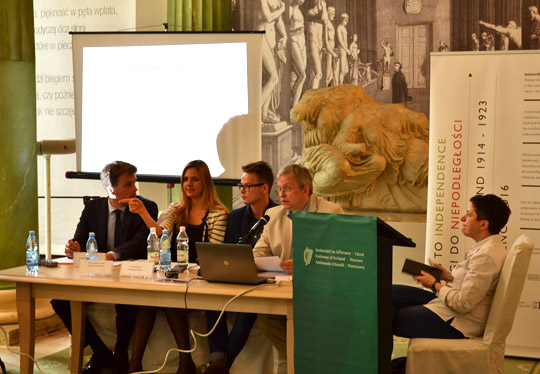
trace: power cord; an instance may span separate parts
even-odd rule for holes
[[[43,374],[43,372],[40,367],[36,360],[31,356],[25,353],[15,351],[10,349],[9,344],[9,339],[7,333],[3,327],[1,325],[0,328],[2,331],[4,335],[6,343],[6,347],[9,352],[15,354],[19,355],[23,355],[29,357],[38,369],[41,374]]]
[[[194,342],[194,347],[189,350],[184,350],[176,348],[172,348],[168,350],[164,359],[162,366],[157,369],[150,371],[143,371],[132,373],[135,374],[146,374],[157,373],[161,371],[165,366],[168,359],[170,353],[175,352],[186,353],[190,353],[194,352],[197,348],[197,336],[202,337],[207,337],[213,333],[227,308],[233,301],[242,296],[258,288],[266,286],[280,286],[282,281],[277,281],[273,280],[273,283],[269,282],[255,286],[243,291],[230,299],[223,307],[219,316],[214,325],[210,331],[204,334],[190,329],[190,334]],[[187,298],[188,288],[191,281],[196,280],[200,280],[203,278],[194,278],[189,280],[186,284],[186,290],[184,298],[185,304],[185,309],[188,310],[187,303]]]

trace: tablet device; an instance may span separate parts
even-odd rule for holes
[[[430,274],[436,278],[440,282],[442,274],[442,270],[430,266],[423,263],[408,259],[406,259],[403,267],[402,272],[410,274],[414,276],[421,275],[421,271],[424,271]]]

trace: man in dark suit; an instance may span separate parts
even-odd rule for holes
[[[394,73],[392,77],[392,103],[403,103],[406,107],[406,102],[409,101],[407,84],[405,76],[401,70],[402,66],[400,62],[396,62],[394,65]]]
[[[250,230],[255,223],[265,214],[266,210],[277,205],[269,197],[274,178],[272,168],[265,161],[259,161],[242,166],[243,173],[240,184],[238,184],[243,202],[245,205],[230,212],[227,221],[227,225],[225,243],[238,243]],[[214,333],[209,336],[210,360],[210,365],[207,369],[206,374],[227,374],[235,359],[246,343],[252,327],[257,319],[257,314],[251,313],[237,313],[233,328],[229,334],[227,327],[226,314],[223,315]],[[207,318],[208,330],[213,327],[220,313],[215,311],[207,311]],[[254,246],[261,234],[262,230],[245,243]]]
[[[120,200],[138,197],[145,205],[152,218],[157,219],[158,209],[155,203],[136,195],[136,167],[128,163],[120,161],[116,161],[105,166],[100,176],[103,186],[108,194],[108,198],[100,198],[88,201],[85,205],[73,238],[66,243],[65,252],[68,257],[73,257],[73,252],[86,251],[86,242],[91,231],[95,233],[99,252],[105,252],[108,260],[117,260],[142,259],[146,258],[146,241],[149,231],[147,227],[138,214],[131,213],[125,204],[120,204]],[[128,356],[127,351],[134,325],[137,306],[116,304],[116,327],[117,339],[114,352],[114,356],[100,338],[90,322],[86,320],[85,344],[90,345],[93,351],[93,356],[83,370],[85,374],[103,373],[112,368],[114,373],[127,373],[128,367]],[[50,300],[53,308],[71,333],[71,311],[69,301],[61,300]]]

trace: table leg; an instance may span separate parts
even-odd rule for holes
[[[26,283],[18,282],[16,285],[16,298],[20,337],[20,352],[25,354],[20,354],[20,374],[33,374],[33,362],[29,357],[34,357],[35,349],[35,300],[32,295],[32,283]]]
[[[288,304],[287,317],[287,368],[288,374],[294,374],[294,334],[293,311],[293,306],[292,301]]]
[[[78,301],[70,301],[71,309],[72,324],[71,359],[71,373],[76,374],[82,374],[82,364],[84,352],[86,309],[86,303]]]

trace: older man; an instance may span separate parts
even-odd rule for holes
[[[267,213],[270,219],[254,249],[254,257],[280,256],[281,262],[280,267],[288,274],[293,274],[292,245],[292,226],[291,211],[305,211],[319,213],[343,213],[342,208],[335,204],[313,195],[313,186],[312,177],[308,169],[300,165],[293,164],[285,167],[277,174],[277,188],[282,205],[269,209]],[[278,373],[286,372],[286,319],[280,316],[259,315],[260,327],[270,339],[277,350],[279,355],[279,364]]]

